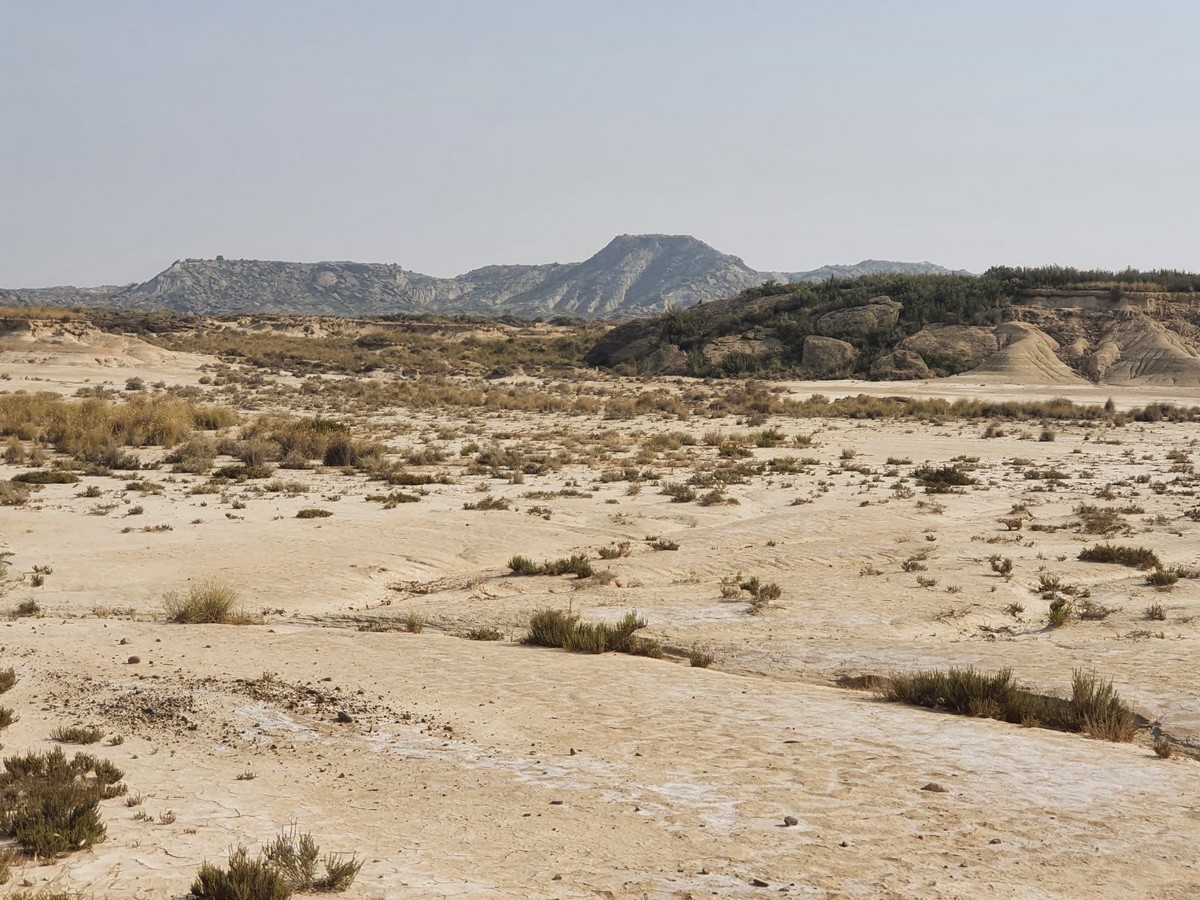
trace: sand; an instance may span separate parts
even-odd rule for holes
[[[1114,539],[1153,547],[1167,564],[1196,565],[1200,524],[1183,515],[1198,502],[1170,450],[1195,463],[1194,426],[1155,423],[1112,428],[1055,425],[1055,441],[1037,441],[1038,423],[1003,424],[1003,437],[983,439],[984,424],[770,419],[789,436],[816,432],[815,446],[752,450],[754,458],[817,457],[804,474],[757,476],[727,489],[738,505],[674,503],[650,482],[637,495],[580,463],[515,484],[465,472],[456,448],[469,441],[543,442],[610,432],[638,445],[658,431],[757,430],[736,420],[598,419],[512,412],[361,411],[355,416],[396,447],[444,444],[457,484],[431,485],[420,502],[382,508],[379,483],[333,470],[276,473],[306,486],[307,493],[261,492],[252,481],[216,494],[188,493],[207,479],[158,469],[135,474],[164,485],[160,496],[124,489],[132,473],[42,489],[26,507],[0,507],[0,551],[12,553],[6,605],[35,597],[43,614],[4,622],[1,661],[22,677],[4,701],[22,716],[4,735],[5,753],[45,748],[56,724],[95,724],[125,741],[88,749],[119,764],[142,807],[105,802],[108,841],[51,865],[25,865],[14,883],[78,887],[97,897],[183,897],[202,859],[219,859],[238,842],[255,848],[295,821],[330,851],[356,851],[366,863],[347,897],[879,897],[1192,897],[1200,891],[1193,855],[1200,763],[1186,755],[1158,760],[1144,735],[1127,745],[886,704],[869,693],[834,687],[837,677],[943,665],[1012,666],[1026,684],[1062,693],[1076,667],[1095,668],[1184,751],[1199,745],[1200,580],[1159,593],[1136,570],[1078,562],[1078,550],[1104,538],[1076,533],[1071,512],[1080,501],[1143,509],[1125,516],[1134,534]],[[1134,408],[1158,398],[1200,403],[1200,390],[983,383],[961,378],[915,384],[787,383],[790,394],[1071,399]],[[530,612],[550,605],[608,621],[636,608],[668,650],[667,659],[577,655],[519,645]],[[162,622],[162,595],[212,577],[234,584],[261,626],[177,626]],[[1043,570],[1085,587],[1113,612],[1105,619],[1046,629],[1046,601],[1030,590]],[[892,486],[921,462],[945,463],[958,456],[979,457],[965,494],[900,497]],[[509,577],[505,562],[516,552],[544,559],[585,551],[613,581]],[[109,367],[76,363],[60,368],[5,361],[6,389],[111,381]],[[762,616],[749,615],[747,597],[722,598],[720,580],[740,572],[780,583],[782,598]],[[700,444],[669,453],[655,466],[676,482],[717,461],[716,449]],[[202,361],[160,358],[141,366],[146,381],[195,384]],[[480,483],[512,501],[512,510],[468,511]],[[1020,501],[1034,515],[1018,533],[998,523]],[[480,626],[498,627],[506,639],[480,643],[459,635]],[[989,555],[1014,558],[1011,582],[990,572]],[[715,657],[712,669],[690,668],[685,654],[698,647]],[[597,561],[599,547],[628,540],[628,557]],[[901,564],[926,552],[925,588]],[[1059,483],[1024,476],[1050,467],[1070,476]],[[647,535],[678,541],[678,551],[653,551]],[[331,518],[295,519],[302,507],[328,508]],[[43,586],[30,585],[33,565],[52,566]],[[1166,607],[1165,622],[1143,618],[1151,602]],[[524,497],[569,488],[590,496]],[[421,634],[401,630],[412,616],[425,620]],[[1117,499],[1094,497],[1109,482]],[[102,497],[77,497],[94,483]]]

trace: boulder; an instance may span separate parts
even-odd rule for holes
[[[936,377],[918,353],[908,350],[897,350],[876,360],[870,367],[869,377],[874,380],[896,381],[929,379]]]
[[[903,308],[902,304],[884,295],[870,299],[865,305],[832,311],[816,319],[816,330],[823,335],[866,336],[890,331],[898,323],[900,314]]]
[[[854,363],[858,356],[858,351],[850,344],[844,341],[824,336],[810,335],[804,339],[801,364],[807,375],[817,378],[829,378],[846,377],[852,373]]]
[[[977,326],[949,325],[930,325],[902,341],[897,349],[909,350],[918,353],[929,367],[937,374],[957,374],[975,368],[1000,349],[1000,342],[993,328]]]
[[[667,343],[660,346],[638,362],[638,373],[645,375],[680,375],[687,374],[689,359],[687,354],[674,344]]]
[[[755,356],[767,356],[780,353],[784,346],[771,329],[755,328],[740,335],[728,335],[715,338],[705,345],[702,352],[704,360],[708,365],[718,365],[732,354],[743,354]]]

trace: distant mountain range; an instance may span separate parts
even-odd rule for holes
[[[487,266],[453,278],[438,278],[406,270],[399,265],[344,262],[302,263],[224,259],[182,259],[144,283],[90,288],[0,289],[0,306],[75,306],[143,310],[167,310],[206,315],[247,314],[296,314],[358,316],[418,313],[613,318],[653,315],[667,309],[727,298],[770,280],[786,283],[881,273],[952,274],[936,264],[866,260],[855,265],[829,266],[806,272],[760,272],[688,235],[621,235],[583,263]]]

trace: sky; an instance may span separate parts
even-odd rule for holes
[[[691,234],[761,270],[801,270],[870,258],[926,260],[979,272],[994,264],[1200,269],[1196,211],[1200,190],[1200,61],[1192,46],[1200,27],[1200,4],[1189,2],[913,0],[336,0],[204,0],[0,0],[0,287],[142,282],[181,257],[386,261],[443,277],[488,264],[583,260],[621,233]]]

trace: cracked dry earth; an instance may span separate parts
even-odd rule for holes
[[[121,476],[45,487],[24,507],[0,507],[0,548],[12,563],[5,605],[36,597],[41,614],[0,622],[0,661],[21,679],[3,699],[21,718],[4,732],[5,753],[48,748],[53,727],[88,723],[124,740],[86,748],[119,765],[138,807],[105,800],[106,842],[49,865],[24,864],[7,887],[81,889],[87,897],[184,898],[200,863],[269,840],[294,821],[328,852],[357,852],[365,865],[346,897],[732,898],[782,895],[825,898],[1189,898],[1200,894],[1194,847],[1200,824],[1199,702],[1200,578],[1156,592],[1137,570],[1079,562],[1079,549],[1106,539],[1153,547],[1171,567],[1199,564],[1194,424],[1058,425],[1055,442],[1028,439],[1021,424],[985,441],[981,421],[770,421],[789,437],[819,433],[812,447],[750,448],[749,464],[786,456],[814,458],[787,475],[760,467],[726,488],[737,504],[675,503],[659,489],[728,462],[700,442],[635,463],[662,476],[637,490],[599,477],[621,457],[507,481],[469,471],[459,448],[469,440],[554,449],[553,440],[602,441],[633,458],[655,433],[754,430],[731,417],[712,423],[649,417],[604,423],[518,412],[390,411],[355,421],[381,438],[403,418],[405,443],[443,443],[447,482],[394,509],[367,500],[379,483],[334,469],[280,473],[306,482],[307,493],[265,492],[252,481],[198,494],[202,478],[144,469],[161,493],[136,493]],[[1128,745],[903,707],[833,685],[837,677],[947,664],[1013,668],[1026,684],[1062,694],[1075,667],[1095,668],[1183,751],[1168,761],[1154,757],[1146,730]],[[518,643],[532,612],[543,607],[569,608],[589,619],[611,621],[637,608],[668,652],[665,660],[536,649]],[[165,625],[162,594],[214,576],[234,584],[263,625]],[[1045,599],[1032,589],[1041,574],[1060,576],[1110,610],[1103,619],[1047,629]],[[516,552],[541,560],[583,552],[612,578],[512,578],[505,563]],[[906,494],[914,466],[970,457],[977,483],[954,495]],[[783,596],[761,615],[750,615],[745,596],[722,597],[721,581],[739,572],[780,583]],[[1074,510],[1081,502],[1130,509],[1113,535],[1085,534]],[[933,384],[871,386],[877,392],[996,396],[1001,388]],[[513,503],[510,510],[468,511],[482,484]],[[1029,508],[1022,531],[997,524],[1017,503]],[[1010,581],[988,569],[995,553],[1015,560]],[[497,628],[501,641],[464,640],[468,628]],[[715,657],[710,670],[686,665],[694,647]],[[916,558],[936,584],[922,587],[905,564]],[[1115,394],[1124,408],[1148,402],[1145,390]],[[599,549],[628,541],[628,555],[600,561]],[[327,519],[297,520],[301,507],[329,509]],[[32,586],[33,565],[51,566],[43,586]],[[1143,609],[1161,603],[1166,618],[1147,622]],[[648,537],[679,543],[678,551],[655,550]],[[112,515],[88,514],[97,501],[115,504]],[[1077,402],[1107,398],[1075,388]]]

